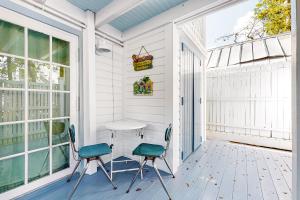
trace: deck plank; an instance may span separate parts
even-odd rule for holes
[[[287,184],[286,183],[284,178],[281,172],[279,167],[276,164],[272,158],[270,152],[266,151],[264,151],[263,154],[271,175],[275,188],[276,188],[279,199],[283,200],[287,199],[291,199],[291,192]]]
[[[260,150],[255,150],[255,156],[258,169],[258,172],[261,184],[262,191],[264,200],[279,200],[276,189],[274,185],[273,181],[264,158]]]
[[[233,200],[243,200],[247,199],[247,193],[248,195],[247,186],[247,170],[246,172],[247,167],[245,147],[241,145],[238,145],[238,154],[236,170],[234,181],[233,198]]]
[[[233,156],[231,154],[233,146],[231,145],[224,145],[224,149],[221,153],[221,157],[217,162],[219,163],[215,163],[216,167],[215,165],[213,172],[209,174],[210,178],[206,185],[205,190],[203,194],[203,196],[199,195],[199,199],[217,199],[218,194],[220,189],[221,184],[223,175],[224,175],[225,171],[228,167]]]
[[[185,181],[186,178],[191,174],[190,172],[195,170],[196,167],[199,167],[194,163],[197,163],[204,159],[206,159],[208,152],[212,151],[211,149],[215,147],[215,142],[208,142],[203,145],[200,149],[189,157],[184,163],[184,164],[179,167],[178,171],[175,175],[176,177],[175,179],[171,178],[163,178],[166,185],[172,196],[172,192],[179,185],[181,186]],[[157,199],[164,197],[166,198],[166,194],[163,190],[161,185],[157,178],[158,177],[155,177],[155,181],[153,183],[145,192],[153,195],[149,195],[143,196],[142,197],[143,200]]]
[[[260,181],[259,179],[258,168],[255,157],[255,152],[253,148],[247,147],[246,146],[247,165],[247,177],[248,195],[248,200],[263,200],[262,190]]]
[[[187,186],[188,192],[182,193],[178,191],[175,196],[178,199],[202,199],[203,194],[205,190],[206,186],[208,182],[213,181],[213,176],[212,174],[213,170],[222,162],[219,162],[221,159],[225,150],[225,145],[219,144],[217,144],[215,149],[209,157],[208,161],[204,164],[200,163],[202,166],[199,165],[200,169],[196,172],[198,173],[193,173],[192,179],[191,179],[186,182],[190,184],[189,185],[188,188]]]
[[[216,154],[218,148],[220,147],[218,143],[213,143],[203,156],[199,159],[195,158],[190,160],[185,161],[191,166],[184,166],[183,170],[185,173],[178,177],[177,174],[175,180],[176,181],[167,182],[167,187],[169,191],[174,198],[175,199],[182,199],[185,194],[188,193],[192,192],[192,191],[191,187],[195,178],[199,177],[199,172],[200,174],[202,170],[204,165],[208,164],[210,159],[214,157],[213,155]],[[156,200],[157,199],[165,193],[162,188],[161,185],[157,184],[156,187],[160,187],[156,190],[156,194],[150,199]]]
[[[179,200],[183,199],[192,200],[231,200],[235,199],[250,200],[291,200],[291,152],[278,151],[221,141],[207,141],[180,166],[176,174],[174,179],[166,173],[162,173],[164,181],[169,192],[174,200]],[[119,189],[113,191],[112,187],[100,171],[92,175],[86,175],[75,194],[73,199],[88,200],[92,199],[103,200],[166,200],[167,196],[153,170],[150,162],[148,169],[145,173],[144,180],[138,179],[129,194],[125,193],[135,172],[119,173],[115,174],[114,181]],[[50,186],[40,189],[22,197],[21,200],[35,200],[44,199],[48,200],[59,199],[66,199],[72,188],[78,179],[78,174],[70,183],[66,183],[65,180],[59,181]],[[287,195],[283,193],[287,191]]]
[[[278,155],[278,153],[276,152],[271,152],[271,155],[278,168],[279,168],[284,178],[286,183],[288,186],[291,192],[292,188],[292,175],[291,171],[284,161],[282,157],[283,156]]]
[[[283,161],[284,161],[290,170],[291,172],[292,170],[292,158],[287,156],[282,156]]]
[[[229,163],[225,173],[222,178],[222,179],[219,191],[217,197],[217,199],[231,199],[233,198],[232,194],[234,186],[234,181],[235,173],[237,165],[238,145],[234,145],[231,150],[230,155],[231,153],[231,158],[229,161]]]

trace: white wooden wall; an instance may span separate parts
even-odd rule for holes
[[[164,136],[164,132],[166,128],[166,124],[171,123],[166,121],[166,108],[167,104],[166,85],[167,87],[166,81],[167,53],[166,44],[167,46],[166,38],[168,33],[165,27],[160,28],[142,35],[125,43],[124,58],[124,118],[129,119],[139,120],[144,122],[148,125],[145,131],[145,135],[144,142],[146,142],[165,145]],[[139,72],[134,71],[131,58],[133,54],[138,54],[142,45],[144,45],[148,52],[154,57],[153,62],[153,68],[148,70],[139,71]],[[153,96],[133,96],[133,83],[143,77],[148,75],[153,82]],[[134,139],[131,144],[127,142],[125,152],[132,152],[132,149],[141,141]],[[172,38],[172,35],[168,36]],[[171,90],[173,88],[167,88]]]
[[[100,55],[96,55],[96,92],[96,116],[97,138],[97,142],[107,142],[109,145],[110,139],[110,132],[105,129],[104,126],[105,123],[110,122],[114,120],[119,120],[123,118],[123,61],[123,48],[117,45],[112,45],[112,52],[108,53],[103,53]],[[115,156],[121,155],[122,148],[121,150],[122,145],[116,144],[118,146]]]
[[[228,133],[234,135],[246,135],[287,140],[291,140],[291,65],[289,60],[282,59],[280,60],[268,60],[261,62],[250,63],[246,65],[239,66],[222,69],[209,70],[207,73],[207,130],[220,134]]]

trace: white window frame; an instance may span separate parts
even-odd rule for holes
[[[71,154],[71,148],[70,151],[70,167],[68,168],[52,174],[52,147],[68,144],[68,142],[56,145],[52,145],[52,136],[50,135],[52,131],[52,127],[50,124],[49,143],[49,147],[40,148],[35,150],[27,151],[28,147],[28,122],[46,121],[53,118],[46,119],[28,120],[28,91],[44,92],[45,91],[50,92],[50,102],[49,100],[50,117],[52,112],[52,92],[69,93],[70,95],[70,116],[55,118],[55,120],[60,119],[70,119],[70,124],[74,124],[78,131],[78,103],[77,101],[79,92],[78,83],[78,37],[69,33],[35,20],[7,9],[0,7],[0,19],[21,26],[25,28],[24,36],[25,48],[24,56],[17,56],[9,54],[0,53],[0,55],[9,56],[24,59],[25,70],[28,64],[28,60],[35,60],[28,58],[28,40],[28,29],[34,30],[50,36],[50,62],[37,60],[38,62],[52,64],[52,54],[51,50],[52,46],[52,36],[70,42],[70,66],[65,66],[61,64],[56,64],[63,67],[70,68],[70,91],[62,91],[52,90],[52,83],[50,82],[50,90],[28,89],[28,74],[26,69],[25,72],[25,88],[1,88],[1,90],[12,91],[12,90],[25,91],[25,116],[23,121],[13,122],[5,122],[0,124],[2,125],[19,123],[25,123],[25,151],[21,153],[15,154],[1,158],[0,160],[6,159],[10,157],[15,157],[21,155],[25,155],[25,184],[16,188],[12,189],[0,194],[0,199],[11,199],[22,195],[35,189],[39,188],[64,177],[71,173],[75,163]],[[50,155],[50,175],[41,178],[30,183],[28,183],[28,152],[35,152],[44,149],[49,149]],[[50,70],[50,81],[52,81],[52,70]],[[78,135],[76,135],[76,139],[78,139]]]

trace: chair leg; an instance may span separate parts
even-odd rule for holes
[[[81,162],[81,160],[79,160],[76,164],[74,170],[73,168],[72,174],[68,177],[67,182],[71,182],[70,181],[76,170]]]
[[[78,180],[71,193],[72,194],[70,194],[68,199],[71,199],[73,195],[77,189],[85,174],[88,168],[89,164],[89,163],[88,161],[82,172]]]
[[[138,171],[132,180],[132,181],[127,191],[125,192],[128,193],[129,193],[130,190],[137,178],[137,177],[143,168],[147,161],[147,159],[145,158]]]
[[[175,176],[170,167],[165,157],[163,157],[163,159],[165,163],[173,177],[174,179],[175,177]]]
[[[116,185],[113,183],[111,177],[107,174],[106,170],[103,165],[102,162],[104,161],[100,161],[103,159],[100,158],[97,160],[101,162],[98,162],[98,164],[105,175],[112,185],[113,187],[113,189],[117,189]]]
[[[105,168],[106,172],[109,172],[109,168],[108,170],[105,166],[105,164],[100,156],[99,158],[98,156],[100,163],[101,161],[102,166]]]
[[[162,185],[170,200],[171,200],[171,196],[170,196],[169,192],[168,192],[166,187],[158,170],[155,163],[155,158],[153,161],[153,166],[156,173]]]

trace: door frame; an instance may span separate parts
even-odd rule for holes
[[[299,126],[300,122],[300,114],[299,116],[300,110],[300,11],[300,2],[297,0],[292,0],[291,3],[292,25],[292,63],[291,67],[292,73],[292,103],[291,107],[292,113],[292,169],[292,200],[298,200],[300,197],[300,175],[299,171],[300,163],[300,139],[299,141],[300,130]]]
[[[70,123],[75,124],[77,130],[78,124],[78,101],[77,101],[79,92],[78,81],[79,80],[78,73],[78,55],[79,57],[78,50],[78,36],[64,31],[49,25],[15,12],[6,8],[0,7],[0,19],[10,22],[14,24],[19,25],[25,28],[38,31],[48,35],[56,37],[64,40],[70,42]],[[48,184],[64,177],[71,173],[75,163],[71,154],[71,149],[70,152],[70,167],[66,169],[60,171],[49,175],[32,182],[7,191],[1,194],[0,195],[0,199],[8,199],[17,197],[22,195],[33,190],[44,186]],[[27,43],[27,37],[26,30],[24,35],[25,39],[25,44]],[[28,135],[28,131],[25,127],[25,138]],[[28,161],[28,157],[25,156],[25,164]],[[25,166],[25,174],[28,173],[28,169]],[[29,142],[25,139],[25,147]],[[23,123],[27,123],[27,119],[25,118]],[[25,155],[27,154],[26,148],[25,150]],[[27,51],[26,46],[25,47],[25,52]],[[50,140],[52,136],[49,134]],[[78,134],[76,137],[78,138]],[[50,54],[51,57],[51,51]]]

